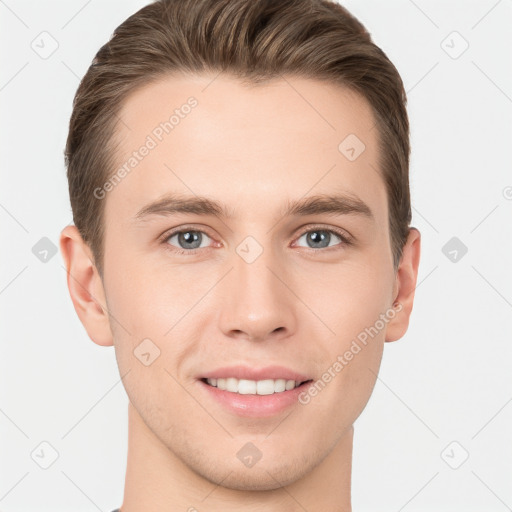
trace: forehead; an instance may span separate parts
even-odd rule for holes
[[[167,75],[133,92],[124,102],[115,136],[117,145],[115,154],[116,170],[124,169],[108,197],[105,210],[131,217],[145,204],[170,191],[223,198],[233,210],[254,214],[264,204],[269,207],[275,202],[298,198],[314,192],[343,191],[386,209],[385,187],[378,169],[377,130],[370,106],[364,98],[351,90],[325,82],[288,77],[257,85],[245,85],[229,75]]]

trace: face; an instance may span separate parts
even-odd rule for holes
[[[184,463],[202,477],[221,484],[235,489],[270,490],[297,480],[319,464],[350,429],[369,399],[378,371],[396,289],[388,224],[388,205],[384,182],[378,170],[377,131],[369,105],[359,96],[343,88],[311,80],[288,79],[248,87],[227,76],[168,77],[135,92],[124,104],[117,133],[116,170],[125,166],[118,183],[106,185],[104,287],[119,370],[132,405],[155,436]],[[262,455],[254,467],[240,460]],[[286,380],[300,383],[299,388],[286,390]]]

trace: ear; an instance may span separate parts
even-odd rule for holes
[[[67,276],[67,284],[74,307],[80,320],[92,341],[101,346],[108,346],[113,345],[113,340],[106,303],[104,288],[101,278],[93,262],[92,252],[88,246],[83,240],[76,226],[70,225],[61,230],[60,241],[60,250],[66,266]]]
[[[408,238],[404,246],[399,266],[397,270],[393,296],[395,307],[395,317],[388,322],[385,341],[388,342],[395,341],[403,337],[408,328],[410,315],[411,315],[417,279],[420,256],[420,252],[421,238],[419,230],[415,228],[410,228]]]

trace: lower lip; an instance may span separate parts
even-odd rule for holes
[[[217,401],[226,408],[240,416],[253,417],[267,417],[272,416],[298,403],[298,396],[309,387],[312,381],[306,382],[294,389],[269,395],[257,395],[247,394],[247,395],[221,390],[200,380],[198,382],[208,395]]]

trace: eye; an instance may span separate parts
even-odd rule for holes
[[[350,241],[348,237],[342,233],[336,230],[323,228],[314,228],[303,233],[297,240],[305,239],[308,248],[313,249],[321,249],[331,247],[338,245],[350,245]],[[335,243],[337,239],[339,243]]]
[[[163,242],[176,248],[177,252],[182,253],[194,253],[196,249],[208,247],[208,240],[211,240],[209,236],[205,233],[203,231],[191,229],[183,229],[174,233],[166,234],[163,239]],[[171,242],[174,238],[175,243]]]
[[[189,228],[182,228],[182,229],[167,233],[161,236],[161,241],[167,249],[175,253],[190,255],[195,254],[197,250],[211,247],[212,238],[205,232],[197,229]],[[320,249],[325,249],[333,247],[341,248],[345,246],[351,245],[351,237],[343,232],[331,228],[319,227],[315,227],[306,231],[298,238],[294,244],[313,250]],[[300,239],[305,239],[306,246],[300,244]]]

